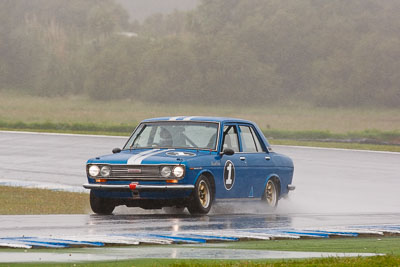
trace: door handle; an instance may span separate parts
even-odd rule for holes
[[[247,159],[243,156],[241,156],[240,159],[241,160],[243,161]]]
[[[270,156],[266,156],[265,158],[266,160],[270,160],[272,158]]]

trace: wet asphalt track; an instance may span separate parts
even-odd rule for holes
[[[281,202],[278,212],[289,213],[380,213],[384,212],[393,213],[400,212],[400,194],[398,190],[400,186],[400,153],[359,151],[349,150],[311,148],[302,147],[274,146],[274,151],[286,154],[294,160],[295,170],[293,182],[296,187],[295,191],[291,192],[290,199]],[[110,153],[112,148],[124,146],[126,137],[114,137],[24,133],[6,132],[0,132],[0,183],[29,186],[39,186],[79,191],[85,190],[80,186],[86,181],[85,164],[87,158]],[[233,212],[249,211],[249,206],[241,210],[239,206],[235,206]],[[131,209],[133,214],[138,209]]]
[[[109,216],[86,215],[8,216],[0,216],[0,238],[28,236],[41,237],[75,238],[79,236],[96,237],[118,235],[165,233],[171,234],[183,232],[210,234],[224,233],[227,237],[231,232],[250,231],[257,232],[274,229],[338,229],[342,227],[355,226],[398,225],[400,221],[400,153],[392,153],[280,146],[274,146],[275,151],[286,154],[294,160],[295,166],[294,184],[296,189],[287,200],[282,200],[277,211],[267,211],[257,205],[242,204],[216,206],[208,216],[192,217],[187,214],[179,215],[167,215],[160,211],[145,211],[135,208],[117,208],[115,215]],[[126,137],[111,137],[0,132],[0,184],[43,187],[76,191],[82,191],[81,184],[86,182],[85,171],[85,161],[91,157],[109,153],[113,147],[123,147]]]

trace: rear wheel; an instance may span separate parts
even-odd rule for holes
[[[275,208],[278,204],[278,199],[279,195],[278,184],[275,180],[276,179],[269,179],[264,190],[263,198],[262,199],[266,202],[268,207]]]
[[[202,175],[198,178],[198,179],[196,183],[195,189],[194,189],[191,202],[187,208],[191,214],[207,214],[211,208],[213,200],[213,191],[210,183],[207,177]]]
[[[91,190],[90,195],[90,205],[93,212],[97,214],[107,215],[112,213],[115,207],[115,204],[110,200],[105,198],[97,197],[93,191],[94,190]]]

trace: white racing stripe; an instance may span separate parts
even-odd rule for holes
[[[151,150],[145,151],[137,154],[133,156],[128,159],[127,164],[129,165],[136,164],[134,163],[137,159],[149,154],[153,153],[157,151],[158,153],[159,149],[153,149]]]
[[[141,164],[143,160],[149,157],[157,154],[163,152],[163,151],[158,150],[160,149],[154,149],[156,150],[151,150],[151,153],[148,153],[135,158],[132,162],[131,164],[136,165]]]
[[[175,116],[177,117],[173,117],[169,118],[170,121],[174,121],[180,118],[184,118],[186,116]]]
[[[194,118],[199,117],[197,116],[175,116],[177,117],[173,117],[169,118],[170,121],[174,121],[178,120],[189,121],[193,119]]]
[[[192,116],[190,117],[186,117],[182,120],[187,121],[193,120],[191,119],[198,117],[196,116]]]
[[[138,165],[141,164],[143,160],[149,157],[166,152],[173,150],[175,149],[162,150],[156,149],[157,150],[152,150],[152,153],[148,153],[139,157],[137,157],[132,161],[129,158],[129,162],[131,162],[133,162],[128,164]]]

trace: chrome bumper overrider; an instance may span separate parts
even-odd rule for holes
[[[289,191],[291,191],[295,190],[296,187],[293,185],[288,185],[287,187]]]
[[[93,189],[114,190],[139,190],[137,191],[144,190],[185,190],[194,189],[194,185],[142,185],[138,184],[133,188],[129,185],[119,185],[99,184],[91,184],[85,183],[87,184],[83,184],[83,187],[87,189]]]

